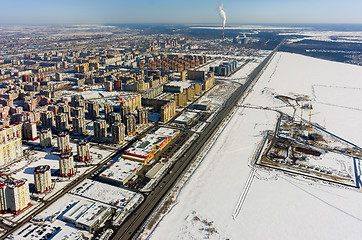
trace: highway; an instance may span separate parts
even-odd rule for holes
[[[218,128],[220,124],[226,116],[228,116],[239,100],[247,90],[261,74],[265,67],[280,45],[249,75],[247,82],[236,90],[225,103],[214,119],[205,129],[198,138],[186,151],[183,156],[174,163],[168,174],[166,174],[154,190],[146,197],[144,202],[132,213],[114,234],[113,239],[128,239],[132,238],[148,217],[157,206],[162,199],[172,188],[179,178],[183,176],[190,164],[199,153],[202,148]],[[115,156],[131,145],[147,133],[157,127],[157,124],[130,142],[126,146],[105,159],[95,168],[86,174],[78,177],[77,181],[74,181],[68,185],[53,197],[45,201],[41,206],[19,222],[16,226],[8,230],[0,239],[5,239],[9,234],[13,233],[27,222],[28,222],[34,217],[78,185],[82,181],[95,175]]]
[[[183,176],[191,162],[196,158],[202,148],[212,136],[219,126],[225,117],[227,117],[232,110],[237,104],[240,99],[248,90],[250,86],[256,82],[282,43],[280,43],[273,51],[249,76],[245,84],[239,87],[230,97],[225,103],[214,119],[200,135],[196,141],[188,148],[182,157],[175,162],[168,174],[166,174],[157,186],[145,200],[125,221],[120,227],[112,238],[112,239],[117,240],[121,239],[124,240],[133,238],[142,225],[147,219],[162,199],[173,187],[179,178]]]

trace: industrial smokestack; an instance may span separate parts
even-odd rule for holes
[[[219,15],[220,17],[223,21],[223,41],[224,39],[224,32],[226,21],[226,14],[224,10],[223,9],[223,3],[220,3],[219,6]]]

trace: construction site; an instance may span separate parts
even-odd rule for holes
[[[291,174],[323,181],[329,183],[335,183],[347,186],[359,188],[361,186],[360,177],[359,160],[362,159],[362,149],[359,147],[329,132],[325,129],[317,124],[312,123],[311,119],[313,115],[319,113],[312,113],[312,104],[298,105],[300,109],[309,111],[309,121],[302,118],[297,121],[295,118],[295,112],[298,108],[294,106],[294,111],[293,116],[280,112],[274,131],[268,131],[259,146],[253,161],[257,166],[279,170]],[[276,97],[291,106],[290,102],[296,100],[289,97],[283,96]]]

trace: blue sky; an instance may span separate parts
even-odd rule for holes
[[[127,0],[57,0],[0,0],[0,24],[31,24],[94,23],[213,23],[220,22],[217,11],[219,0]],[[362,23],[362,0],[356,0],[275,0],[224,0],[224,9],[227,15],[227,23]]]

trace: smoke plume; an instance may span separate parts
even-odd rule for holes
[[[219,6],[219,15],[220,17],[223,21],[223,27],[225,27],[226,21],[226,14],[224,10],[223,9],[223,3],[220,3]]]

